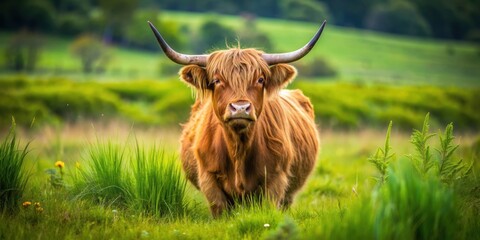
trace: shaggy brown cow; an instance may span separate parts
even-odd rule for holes
[[[214,52],[209,55],[185,55],[172,50],[151,23],[150,24],[160,45],[169,58],[179,64],[187,65],[180,70],[181,79],[197,89],[197,98],[192,108],[189,121],[184,125],[181,141],[181,155],[183,167],[189,180],[204,193],[210,205],[212,216],[217,217],[237,199],[254,196],[268,196],[280,207],[288,207],[292,202],[294,195],[304,183],[315,165],[319,143],[312,106],[308,98],[299,90],[282,90],[286,85],[294,79],[297,71],[291,65],[283,64],[297,60],[306,55],[314,46],[325,26],[325,21],[312,40],[302,48],[291,53],[269,54],[253,49],[242,49],[236,48]]]

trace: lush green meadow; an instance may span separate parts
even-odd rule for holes
[[[267,202],[254,201],[250,206],[238,207],[218,219],[212,219],[203,195],[185,180],[180,169],[178,153],[181,124],[186,121],[196,94],[175,76],[160,72],[159,65],[165,63],[162,53],[133,50],[113,45],[109,47],[111,59],[105,73],[81,74],[79,62],[68,52],[72,39],[44,35],[45,47],[35,72],[21,74],[1,71],[0,79],[0,239],[291,239],[480,239],[480,163],[478,159],[480,152],[480,48],[469,43],[401,37],[328,25],[317,46],[303,61],[308,62],[319,56],[329,61],[340,74],[329,78],[297,79],[288,87],[302,90],[312,101],[320,131],[321,149],[315,169],[291,208],[285,211],[278,210]],[[319,24],[257,18],[257,27],[269,35],[277,51],[289,51],[305,44],[314,33]],[[195,32],[205,19],[215,19],[231,28],[243,27],[242,18],[229,16],[171,12],[162,12],[161,18],[186,26]],[[5,45],[12,33],[1,32],[0,47]],[[429,112],[429,125],[423,121]],[[6,60],[0,55],[0,67]],[[390,120],[394,126],[387,131]]]

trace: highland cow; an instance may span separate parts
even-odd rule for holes
[[[183,168],[189,181],[204,194],[209,204],[212,215],[217,218],[223,211],[242,199],[259,196],[266,196],[280,208],[287,208],[291,205],[294,195],[303,185],[314,167],[317,157],[319,145],[319,138],[314,119],[314,112],[310,100],[299,90],[287,90],[283,89],[297,76],[295,68],[287,64],[303,57],[311,50],[319,38],[325,25],[325,21],[316,34],[308,44],[292,53],[270,54],[254,49],[233,48],[214,52],[208,55],[188,55],[176,52],[169,46],[151,23],[149,23],[162,49],[171,60],[179,64],[186,65],[179,72],[181,79],[196,89],[197,97],[192,107],[189,120],[183,127],[181,139],[181,156]]]

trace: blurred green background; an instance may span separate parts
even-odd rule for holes
[[[91,0],[5,0],[0,3],[0,96],[1,130],[10,126],[12,115],[19,124],[28,126],[34,121],[34,126],[91,120],[98,121],[117,119],[142,125],[175,125],[186,121],[193,99],[191,90],[178,81],[177,72],[182,67],[165,59],[145,21],[152,21],[172,46],[182,52],[194,54],[206,53],[229,46],[255,47],[268,52],[282,52],[297,49],[308,41],[325,18],[329,23],[317,46],[308,56],[294,64],[300,73],[291,87],[301,89],[313,100],[318,122],[322,127],[346,129],[386,126],[390,119],[400,128],[408,130],[419,125],[427,112],[431,112],[432,124],[442,126],[453,121],[458,129],[475,132],[480,126],[480,12],[480,0],[440,1],[427,0],[415,1],[402,0],[382,1],[378,0],[348,1],[283,0],[243,1],[219,1]]]

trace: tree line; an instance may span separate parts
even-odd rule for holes
[[[319,22],[326,19],[335,25],[369,29],[398,34],[450,39],[474,40],[478,41],[480,37],[480,0],[327,0],[263,0],[251,1],[225,0],[221,1],[211,0],[192,1],[186,0],[37,0],[2,0],[0,4],[0,29],[17,29],[26,27],[44,32],[52,32],[67,35],[74,35],[87,30],[101,31],[105,35],[113,40],[119,40],[127,33],[125,27],[134,17],[135,10],[139,8],[158,9],[201,12],[212,12],[228,14],[251,14],[262,17],[281,18],[303,21]]]
[[[451,39],[474,40],[478,41],[480,37],[480,0],[348,0],[266,0],[248,1],[226,0],[222,1],[208,0],[199,1],[177,0],[140,0],[142,5],[158,6],[165,9],[202,12],[209,11],[231,14],[239,14],[245,12],[252,13],[258,16],[317,22],[327,18],[330,23],[341,26],[370,29],[380,31],[399,34]]]

